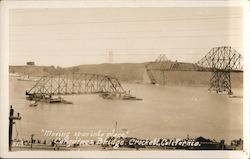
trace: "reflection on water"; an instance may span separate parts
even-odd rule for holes
[[[22,121],[17,121],[16,127],[17,132],[13,131],[13,138],[17,137],[22,138],[29,139],[31,134],[35,134],[35,137],[43,139],[42,130],[68,131],[72,133],[80,131],[85,132],[96,131],[100,130],[104,132],[111,131],[115,126],[117,120],[117,129],[121,131],[127,129],[130,136],[141,138],[174,137],[185,138],[188,133],[190,137],[195,137],[202,136],[217,139],[224,139],[228,141],[233,139],[242,138],[243,128],[242,113],[243,115],[243,102],[242,98],[230,98],[226,95],[220,95],[208,92],[206,87],[188,87],[166,86],[157,86],[146,84],[122,84],[126,90],[130,89],[132,94],[144,99],[141,101],[111,100],[102,99],[97,95],[72,95],[63,97],[67,100],[73,101],[73,104],[55,104],[39,103],[37,107],[29,107],[30,101],[26,101],[25,96],[25,91],[32,87],[35,82],[25,81],[18,81],[14,79],[10,79],[10,103],[14,108],[16,112],[20,112],[22,117]],[[234,93],[242,96],[242,89],[233,89]]]

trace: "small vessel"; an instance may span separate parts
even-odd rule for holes
[[[68,101],[62,98],[63,97],[58,97],[56,98],[51,98],[47,101],[50,103],[58,103],[69,104],[73,104],[73,102]]]
[[[115,99],[116,95],[112,93],[100,93],[102,94],[98,95],[104,99]]]
[[[121,99],[126,100],[143,100],[140,98],[136,98],[136,97],[129,94],[127,94],[121,97],[123,98]]]
[[[230,95],[229,98],[243,98],[243,96],[239,95]]]
[[[38,106],[38,102],[36,100],[35,102],[30,104],[29,106],[31,107],[35,107]]]
[[[63,99],[62,100],[61,102],[65,104],[72,104],[74,103]]]
[[[125,94],[113,93],[100,93],[102,94],[98,95],[104,99],[114,99],[129,100],[143,100],[140,98],[136,98],[136,97],[129,94]]]
[[[47,101],[50,103],[60,103],[62,101],[61,97],[57,97],[59,98],[51,98]]]

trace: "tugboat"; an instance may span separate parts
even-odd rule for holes
[[[140,98],[136,98],[136,97],[129,94],[124,94],[126,95],[122,96],[122,99],[125,100],[143,100]]]
[[[30,104],[29,106],[31,107],[35,107],[38,106],[38,102],[36,100],[35,102]]]
[[[68,101],[64,99],[61,97],[53,98],[51,97],[48,102],[51,103],[60,103],[69,104],[73,104],[73,102]]]
[[[132,94],[126,93],[121,94],[123,93],[116,93],[106,92],[104,93],[100,93],[102,94],[98,95],[104,99],[113,99],[111,100],[115,99],[128,100],[143,100],[140,98],[135,98],[137,97],[130,95]]]
[[[52,96],[48,101],[48,103],[61,103],[62,100],[61,97],[56,98],[52,98]]]

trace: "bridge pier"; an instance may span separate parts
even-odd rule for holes
[[[216,93],[225,92],[229,93],[228,94],[228,95],[232,95],[233,93],[231,89],[231,84],[230,71],[220,71],[216,70],[212,72],[212,78],[210,80],[210,85],[208,90],[211,91],[216,91]]]
[[[162,77],[163,81],[162,84],[164,85],[166,84],[165,77],[165,71],[197,71],[212,72],[212,77],[211,77],[208,90],[211,91],[215,91],[218,93],[222,92],[226,92],[230,95],[232,94],[231,85],[231,81],[230,72],[243,72],[242,60],[242,56],[236,50],[229,46],[223,46],[219,47],[215,47],[210,50],[203,58],[196,63],[192,65],[193,69],[187,69],[183,68],[180,66],[182,63],[175,61],[176,62],[170,61],[164,55],[160,55],[154,62],[151,62],[146,65],[146,70],[150,80],[152,84],[155,84],[156,82],[155,78],[152,72],[153,71],[159,71],[162,73]]]

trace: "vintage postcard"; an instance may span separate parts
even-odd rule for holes
[[[141,5],[124,6],[115,4],[109,6],[101,4],[89,5],[79,2],[81,6],[73,5],[67,1],[59,1],[63,4],[41,2],[41,8],[34,1],[22,1],[17,3],[17,7],[4,8],[7,13],[4,17],[7,24],[7,52],[2,56],[7,58],[7,64],[1,63],[3,72],[8,74],[6,78],[1,78],[1,84],[9,91],[2,90],[9,95],[2,96],[9,105],[1,105],[6,111],[5,117],[6,129],[0,131],[5,131],[5,146],[1,148],[10,156],[16,154],[32,156],[37,151],[42,154],[47,152],[53,156],[61,152],[71,157],[75,154],[93,153],[89,157],[100,157],[99,153],[108,152],[110,157],[126,157],[126,153],[138,154],[161,154],[161,158],[166,153],[185,152],[190,158],[190,153],[211,152],[241,157],[249,157],[247,146],[249,139],[245,133],[249,129],[245,128],[244,112],[249,110],[244,102],[246,85],[243,81],[246,75],[245,69],[249,62],[244,43],[244,19],[245,15],[244,4],[218,3],[210,1],[207,6],[191,4],[182,1],[169,6],[165,3],[159,2],[158,6],[144,1]],[[0,5],[14,6],[14,2],[4,2]]]

